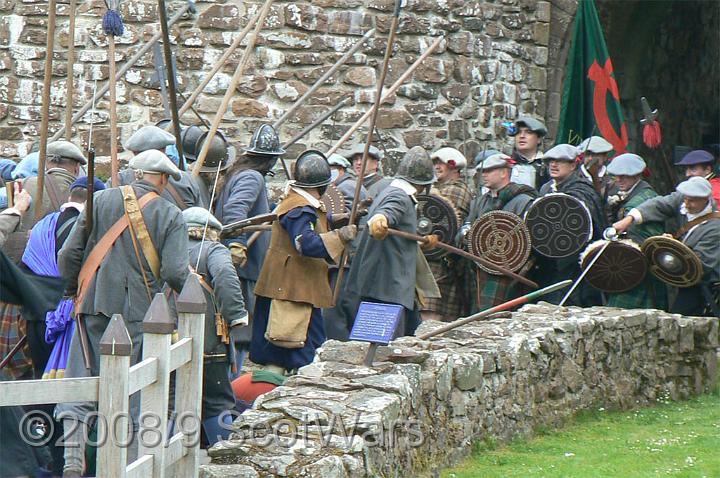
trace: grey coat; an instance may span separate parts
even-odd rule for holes
[[[216,308],[222,315],[223,319],[229,327],[233,321],[248,316],[239,280],[236,273],[229,250],[221,244],[216,242],[206,241],[202,244],[202,256],[197,271],[203,278],[205,282],[213,288],[214,296],[204,289],[207,305],[205,324],[205,335],[204,354],[218,354],[227,352],[227,346],[221,343],[220,338],[216,333],[215,320]],[[192,266],[196,266],[201,250],[201,241],[190,239],[189,244],[189,258]]]
[[[501,210],[513,213],[522,218],[534,200],[533,196],[527,193],[521,193],[514,196],[510,200],[503,204],[501,200],[497,196],[493,197],[489,192],[476,198],[471,204],[470,211],[465,223],[471,225],[484,214],[491,211]]]
[[[376,198],[380,192],[381,192],[393,181],[393,177],[384,177],[378,173],[377,174],[364,178],[363,185],[367,191],[367,196],[372,198]]]
[[[148,204],[142,212],[151,239],[158,253],[161,263],[159,280],[155,278],[146,260],[142,258],[145,275],[148,279],[151,297],[149,299],[143,280],[143,276],[136,257],[129,229],[126,228],[105,256],[94,278],[87,289],[85,299],[78,312],[85,314],[102,314],[109,317],[120,312],[127,321],[142,321],[154,293],[161,292],[165,282],[177,292],[181,291],[188,272],[187,231],[180,209],[168,202],[157,199]],[[124,213],[122,193],[118,187],[95,193],[93,208],[94,226],[89,237],[85,238],[86,211],[82,212],[59,254],[58,263],[60,274],[70,285],[68,289],[73,296],[76,292],[78,276],[82,266],[95,245]],[[133,183],[133,188],[138,199],[150,191],[159,192],[152,184],[141,180]]]
[[[370,298],[380,301],[403,305],[407,309],[412,310],[414,305],[416,277],[416,267],[418,244],[414,241],[390,235],[383,240],[377,240],[371,237],[366,227],[361,234],[357,250],[348,274],[346,292],[357,299]],[[415,205],[411,197],[403,190],[393,186],[387,186],[376,198],[369,210],[368,218],[380,213],[385,215],[391,228],[415,234],[417,227],[417,219]]]
[[[45,183],[52,181],[55,186],[58,193],[58,199],[59,203],[58,207],[68,200],[70,186],[74,181],[77,178],[63,168],[52,168],[45,171]],[[19,231],[27,231],[31,229],[37,221],[35,221],[35,207],[37,203],[37,177],[29,177],[23,180],[23,189],[27,190],[32,198],[30,206],[22,216],[21,224],[18,228]],[[43,190],[43,197],[42,201],[44,213],[41,217],[55,210],[52,204],[48,190],[47,183]]]
[[[0,214],[0,248],[3,246],[7,239],[10,234],[15,231],[20,222],[21,216],[17,214],[11,213],[7,213],[5,214]]]
[[[355,178],[347,174],[341,177],[334,183],[335,185],[343,195],[345,207],[349,213],[350,209],[351,211],[357,182]],[[361,186],[359,198],[360,201],[364,201],[367,197],[368,193],[364,186]]]
[[[214,214],[223,225],[270,212],[265,180],[262,174],[252,169],[247,169],[237,173],[227,180],[216,203]],[[248,259],[245,266],[237,269],[238,276],[242,279],[257,281],[263,263],[270,243],[270,232],[262,232],[247,253]],[[245,233],[223,242],[228,246],[233,243],[239,243],[246,245],[248,240],[252,233]]]
[[[703,281],[715,282],[720,280],[720,219],[710,219],[690,229],[680,240],[695,252],[702,262],[705,272]],[[679,192],[674,192],[668,195],[656,197],[645,202],[636,208],[641,214],[643,223],[649,221],[665,221],[673,225],[673,232],[688,223],[687,217],[680,212],[684,196]],[[717,211],[718,207],[711,198],[712,211]]]
[[[198,206],[199,207],[205,207],[205,203],[202,197],[200,189],[194,177],[189,173],[185,171],[181,171],[181,179],[176,181],[171,176],[169,182],[188,207]],[[130,169],[126,169],[119,172],[119,180],[121,185],[131,184],[134,180],[134,171]],[[174,205],[182,209],[181,205],[177,202],[167,188],[161,193],[161,197],[169,201]],[[110,180],[106,185],[110,186]]]

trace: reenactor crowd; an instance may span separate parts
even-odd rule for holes
[[[142,356],[142,321],[155,294],[164,292],[172,303],[190,273],[199,275],[207,298],[202,423],[208,445],[228,436],[229,411],[246,409],[257,396],[283,383],[286,376],[312,361],[316,350],[328,339],[347,340],[361,302],[398,304],[405,310],[396,334],[412,335],[422,319],[449,321],[486,309],[531,291],[528,285],[504,274],[507,268],[542,287],[586,274],[568,297],[563,289],[543,299],[565,305],[663,309],[687,315],[717,315],[720,277],[720,179],[715,177],[716,157],[706,150],[691,151],[676,165],[685,168],[686,177],[670,195],[659,196],[647,180],[648,166],[638,154],[625,153],[613,157],[613,146],[604,139],[593,135],[578,146],[559,144],[543,152],[546,129],[541,121],[526,116],[513,122],[514,148],[511,155],[488,149],[471,159],[449,146],[431,152],[417,146],[408,150],[392,177],[382,175],[383,151],[370,145],[362,179],[364,143],[328,157],[318,150],[307,150],[297,157],[281,198],[269,198],[266,179],[284,153],[274,128],[263,124],[244,148],[216,135],[198,175],[178,169],[174,136],[157,126],[143,126],[123,145],[133,156],[127,169],[119,172],[119,187],[93,180],[92,209],[86,208],[88,185],[85,154],[70,141],[49,143],[42,201],[37,200],[37,154],[0,165],[1,176],[11,184],[0,217],[2,249],[26,274],[60,277],[65,281],[65,298],[48,314],[2,302],[2,358],[24,336],[28,344],[15,353],[1,371],[5,379],[96,376],[99,368],[99,340],[113,315],[121,313],[133,342],[132,364]],[[45,407],[66,432],[67,447],[48,446],[51,457],[44,462],[53,473],[79,477],[90,469],[83,444],[94,403],[67,403]],[[185,158],[191,165],[208,135],[193,125],[181,132]],[[495,261],[496,267],[476,263],[442,248],[443,242]],[[254,364],[250,373],[237,373],[246,357]],[[138,400],[131,400],[131,409],[137,413]],[[421,236],[421,242],[403,233]]]

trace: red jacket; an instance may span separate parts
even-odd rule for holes
[[[720,206],[720,178],[716,177],[713,178],[709,180],[712,186],[712,196],[719,208]]]

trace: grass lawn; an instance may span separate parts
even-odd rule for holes
[[[459,466],[443,473],[443,478],[496,477],[636,477],[660,476],[693,477],[720,477],[720,388],[713,392],[688,401],[678,402],[662,399],[656,406],[625,412],[608,412],[602,409],[581,413],[563,429],[542,432],[532,439],[515,441],[507,446],[498,448],[492,443],[485,442],[476,444],[471,457]]]

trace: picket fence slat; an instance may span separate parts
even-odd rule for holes
[[[170,352],[170,370],[173,371],[187,363],[192,359],[192,338],[186,337],[171,345]]]
[[[130,367],[129,376],[129,392],[131,395],[137,392],[153,383],[157,380],[158,366],[158,362],[157,358],[153,357],[141,361]]]

